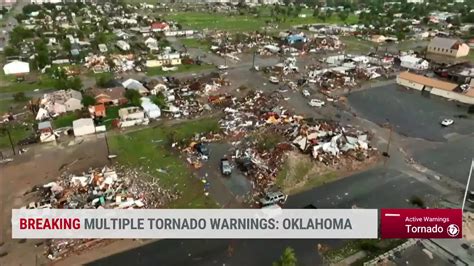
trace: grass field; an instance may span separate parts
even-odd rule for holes
[[[35,82],[30,83],[25,81],[23,82],[18,82],[14,81],[15,77],[7,77],[3,75],[0,78],[0,92],[10,93],[23,92],[33,91],[37,89],[41,90],[46,89],[50,89],[54,87],[54,80],[48,77],[41,77]]]
[[[253,15],[231,15],[219,13],[189,12],[175,12],[177,13],[165,14],[165,19],[175,20],[187,28],[200,30],[205,29],[214,29],[232,31],[249,31],[262,30],[266,23],[266,21],[271,21],[272,19],[269,12],[263,12],[261,16],[258,17]],[[332,24],[337,23],[343,23],[337,15],[333,15],[325,21],[318,18],[312,17],[309,11],[304,10],[302,13],[308,13],[306,18],[296,17],[286,17],[286,20],[279,23],[279,30],[292,26],[297,25],[313,23],[328,23]],[[347,20],[346,23],[352,24],[357,22],[358,18],[354,15],[350,15]]]
[[[197,133],[201,133],[218,130],[218,124],[216,119],[203,119],[190,122],[186,122],[173,126],[169,127],[161,125],[127,134],[117,135],[109,138],[110,146],[113,152],[117,154],[119,162],[132,167],[141,167],[148,170],[150,175],[154,176],[159,184],[164,187],[170,189],[176,189],[181,192],[181,198],[171,204],[170,208],[174,207],[179,208],[209,208],[216,207],[216,203],[210,198],[204,196],[203,189],[203,185],[198,179],[193,176],[191,171],[186,163],[185,158],[170,148],[171,139],[179,140],[188,139]],[[167,172],[165,173],[160,172],[159,168]]]
[[[54,119],[52,123],[53,124],[53,128],[70,127],[72,127],[72,122],[77,119],[80,118],[78,114],[74,112],[70,112],[72,113],[67,113],[60,116]]]
[[[207,41],[206,40],[191,38],[193,39],[181,39],[180,42],[188,48],[199,48],[203,50],[210,50],[210,46],[211,44]]]
[[[375,44],[367,40],[363,40],[355,37],[353,36],[343,36],[339,39],[346,45],[346,51],[348,52],[361,53],[366,53],[370,51],[375,48]]]
[[[33,134],[32,129],[26,126],[19,124],[10,124],[8,127],[12,141],[16,149],[17,142],[30,136]],[[9,148],[11,147],[9,139],[7,134],[0,131],[0,149],[4,149]]]
[[[158,67],[148,68],[147,71],[146,75],[149,76],[158,76],[171,75],[177,73],[191,72],[196,71],[200,71],[214,68],[214,66],[213,65],[205,64],[199,65],[191,64],[189,65],[180,65],[176,67],[179,68],[175,71],[164,71],[163,72],[162,67]]]

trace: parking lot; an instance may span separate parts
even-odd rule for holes
[[[415,138],[420,138],[433,141],[446,141],[448,137],[454,133],[461,134],[471,134],[474,127],[474,116],[467,113],[467,106],[445,100],[435,96],[426,97],[421,95],[419,91],[405,89],[395,84],[377,87],[353,93],[348,97],[351,105],[356,111],[368,119],[380,125],[388,123],[393,126],[393,129],[402,135]],[[454,124],[449,127],[443,128],[439,123],[446,118],[454,119]]]

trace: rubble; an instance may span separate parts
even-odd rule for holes
[[[101,169],[90,169],[87,173],[83,173],[78,175],[65,173],[60,176],[56,181],[50,182],[41,186],[36,186],[28,193],[33,193],[40,198],[38,201],[33,201],[22,208],[35,209],[53,208],[60,209],[111,209],[159,208],[164,206],[168,203],[180,197],[179,193],[162,188],[156,181],[139,170],[126,168],[122,166],[110,167],[106,166]],[[66,256],[71,252],[87,248],[100,242],[102,240],[66,239],[55,239],[47,242],[46,249],[47,257],[53,260]]]

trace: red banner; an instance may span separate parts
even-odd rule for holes
[[[384,238],[462,238],[462,209],[381,209],[381,237]]]

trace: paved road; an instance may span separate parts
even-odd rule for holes
[[[321,258],[316,251],[317,243],[323,243],[335,246],[343,244],[341,240],[324,241],[320,240],[161,240],[139,248],[102,259],[88,265],[121,265],[125,264],[142,265],[262,265],[269,265],[278,258],[285,247],[290,246],[295,249],[300,265],[321,265]],[[409,207],[408,199],[413,195],[417,195],[430,201],[436,199],[432,196],[437,194],[433,189],[400,172],[383,168],[378,168],[366,172],[354,175],[333,183],[292,196],[288,200],[286,207],[291,208],[300,208],[312,204],[320,208],[349,208],[355,205],[366,208],[397,207]],[[230,243],[234,250],[233,256],[228,257],[228,247]]]
[[[405,89],[395,84],[355,92],[349,95],[349,101],[352,106],[370,120],[378,124],[383,124],[388,121],[399,134],[410,137],[419,138],[435,141],[446,141],[447,137],[452,133],[469,134],[473,132],[474,126],[474,115],[467,114],[467,106],[458,104],[435,96],[427,97],[421,95],[418,91]],[[445,118],[451,118],[456,121],[451,127],[443,128],[439,123]],[[466,115],[468,118],[459,118],[458,115]]]

